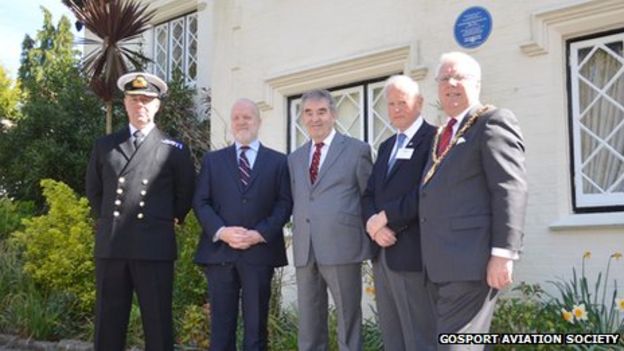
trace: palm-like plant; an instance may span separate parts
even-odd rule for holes
[[[87,54],[83,57],[82,65],[90,80],[91,89],[106,103],[106,134],[112,133],[112,122],[113,100],[116,88],[116,82],[119,77],[131,69],[136,69],[141,67],[150,60],[141,53],[139,47],[141,35],[147,30],[155,14],[155,10],[149,10],[147,4],[141,4],[135,0],[64,0],[76,17],[96,38],[83,37],[82,42],[86,47]]]

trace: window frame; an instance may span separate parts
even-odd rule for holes
[[[575,85],[574,81],[579,73],[573,73],[573,55],[579,51],[573,51],[575,46],[582,42],[596,41],[598,39],[608,40],[608,38],[614,35],[624,35],[624,27],[620,28],[567,39],[566,42],[566,78],[568,117],[568,133],[570,165],[570,177],[572,208],[574,213],[590,213],[613,212],[624,211],[624,200],[620,199],[623,195],[617,195],[603,194],[604,200],[595,200],[595,195],[593,200],[588,201],[588,194],[582,192],[582,182],[578,179],[582,176],[579,163],[581,163],[581,149],[580,127],[577,126],[576,110],[575,106],[579,104],[578,100],[579,96],[579,89],[573,90]],[[624,69],[623,65],[620,70]]]

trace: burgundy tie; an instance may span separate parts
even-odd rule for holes
[[[247,146],[241,146],[240,149],[239,166],[240,178],[243,185],[243,187],[245,187],[249,184],[250,176],[250,171],[251,173],[249,161],[246,155],[246,151],[251,147]]]
[[[438,157],[448,148],[453,134],[453,127],[457,120],[453,118],[451,118],[448,122],[441,136],[436,153]]]
[[[319,170],[320,159],[321,155],[321,150],[325,143],[321,142],[316,144],[315,145],[315,150],[313,154],[311,163],[309,171],[310,176],[311,184],[314,184],[317,178]]]

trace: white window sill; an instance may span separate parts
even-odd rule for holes
[[[624,212],[612,212],[610,213],[600,213],[574,214],[568,215],[557,220],[549,225],[549,229],[556,231],[560,230],[577,229],[602,228],[602,229],[609,228],[624,228]]]

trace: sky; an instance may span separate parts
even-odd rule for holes
[[[52,14],[53,23],[57,25],[62,15],[67,16],[72,24],[75,20],[69,9],[62,4],[61,0],[0,0],[0,64],[5,68],[12,79],[16,78],[19,65],[21,50],[21,44],[26,34],[34,37],[43,24],[43,13],[39,7],[42,6],[48,9]]]

